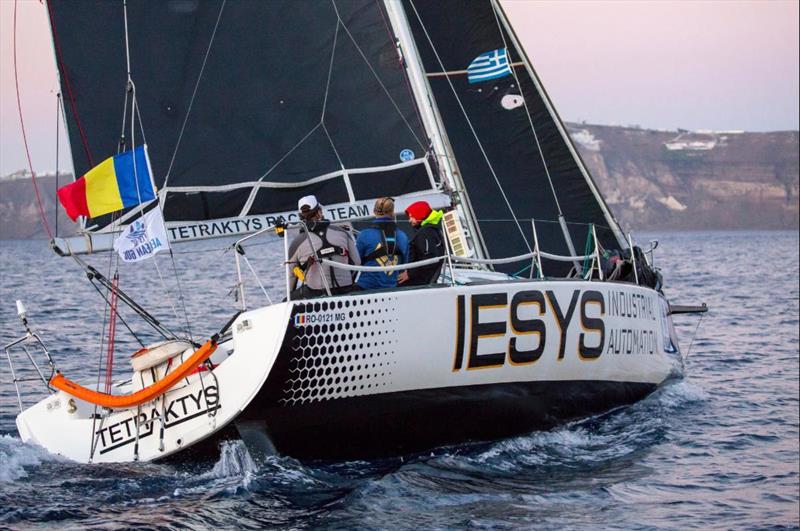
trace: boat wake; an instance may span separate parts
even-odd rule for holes
[[[170,507],[174,514],[163,521],[176,523],[201,516],[184,510],[187,500],[217,500],[217,509],[246,499],[260,507],[252,522],[284,525],[297,516],[320,524],[353,525],[374,514],[376,527],[387,522],[376,516],[407,512],[435,498],[437,504],[418,514],[421,527],[442,517],[455,526],[467,523],[454,514],[447,517],[448,507],[506,501],[512,491],[515,498],[531,496],[571,500],[574,493],[583,489],[587,472],[599,486],[645,477],[650,471],[638,464],[641,456],[669,438],[675,421],[689,408],[701,405],[708,397],[702,388],[685,380],[676,380],[636,404],[550,430],[493,442],[449,447],[411,457],[382,460],[327,463],[302,463],[286,456],[252,456],[241,440],[223,442],[218,461],[177,467],[143,463],[107,465],[85,465],[69,462],[9,435],[0,436],[0,480],[19,508],[0,512],[0,522],[71,520],[75,518],[91,521],[96,515],[113,513],[128,523],[143,522],[151,507]],[[50,512],[39,513],[36,501],[46,490],[57,497],[81,498],[88,504],[82,509],[67,510],[56,503]],[[233,511],[223,520],[232,523],[242,516]],[[220,512],[204,515],[210,518],[218,517]]]
[[[49,453],[44,449],[37,446],[25,444],[19,438],[7,434],[0,436],[0,483],[5,482],[11,482],[27,478],[30,470],[40,466],[43,462],[52,461],[58,461],[61,459]]]

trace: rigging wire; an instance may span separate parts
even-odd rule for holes
[[[510,70],[520,91],[527,118],[545,171],[553,196],[560,217],[564,217],[562,211],[549,170],[531,115],[518,75],[514,67],[510,65]],[[508,45],[506,39],[505,34],[501,25],[494,0],[491,3],[493,13],[505,49],[508,50]]]
[[[424,151],[428,150],[423,144],[401,110],[370,62],[360,46],[341,17],[335,0],[331,0],[334,10],[339,21],[350,39],[356,48],[378,83],[411,133],[414,137],[420,147]]]
[[[111,317],[109,324],[109,336],[106,363],[105,393],[110,393],[112,380],[115,340],[116,331],[118,291],[119,277],[118,272],[116,272],[112,281],[113,288],[111,291],[110,311]]]
[[[194,341],[187,310],[184,296],[173,251],[171,246],[168,248],[172,264],[172,268],[178,289],[179,298],[184,316],[186,329],[185,330],[192,342]]]
[[[147,145],[145,132],[138,104],[136,86],[132,78],[130,56],[130,41],[128,25],[127,0],[123,1],[127,78],[127,82],[123,115],[122,137],[121,143],[124,143],[125,125],[127,115],[128,95],[130,93],[131,107],[130,140],[131,150],[135,150],[135,130],[137,119],[143,142],[143,146]],[[172,266],[184,315],[185,327],[186,334],[193,340],[180,280],[172,251],[170,246],[170,252],[172,259]],[[157,257],[153,256],[153,262],[162,287],[166,294],[168,302],[177,321],[181,320],[158,263]],[[136,188],[138,203],[142,204],[138,175],[137,161],[134,153],[133,160],[134,177]],[[155,185],[150,168],[147,168],[154,191]],[[142,218],[144,213],[142,209]]]
[[[329,142],[340,167],[344,170],[345,166],[332,138],[325,124],[325,113],[326,111],[333,69],[339,30],[341,23],[337,18],[336,28],[334,32],[334,37],[332,46],[328,72],[320,120],[320,124]],[[344,180],[348,180],[346,176]]]
[[[17,60],[17,10],[18,0],[15,0],[13,12],[13,59],[14,75],[17,103],[22,134],[24,147],[34,189],[38,208],[42,224],[50,239],[52,239],[53,235],[46,216],[32,163],[27,137],[23,116],[21,99],[19,87],[19,78]]]
[[[700,316],[693,334],[686,354],[684,357],[684,361],[688,360],[690,354],[698,331],[701,324],[705,316],[704,312]]]
[[[117,313],[120,320],[132,336],[139,344],[143,348],[145,347],[144,343],[141,339],[133,330],[121,314]],[[90,283],[102,298],[103,297],[107,304],[110,305],[110,301],[106,298],[102,291],[94,282],[90,281]],[[119,291],[124,294],[121,290],[117,290]]]
[[[56,190],[59,190],[59,171],[60,163],[59,165],[60,147],[60,118],[62,110],[62,96],[60,92],[57,94],[56,117],[55,126],[56,134],[56,138],[55,142],[56,146],[55,174],[56,184]],[[58,208],[59,208],[57,199],[54,203],[55,236],[58,237],[58,221],[59,215]]]
[[[172,156],[165,176],[163,188],[167,188],[168,182],[185,129],[186,125],[188,121],[199,86],[219,25],[227,0],[223,0],[220,6],[220,9],[209,42],[190,100]]]
[[[521,226],[488,156],[466,111],[445,67],[422,19],[413,0],[409,0],[411,6],[419,22],[421,27],[442,71],[446,73],[445,78],[472,133],[495,181],[502,197],[512,216],[528,251],[532,251],[525,232]]]

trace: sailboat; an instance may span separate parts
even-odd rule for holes
[[[705,307],[673,305],[667,299],[650,250],[642,251],[621,229],[581,159],[499,2],[495,0],[166,1],[47,1],[75,175],[83,175],[103,157],[147,142],[158,199],[118,215],[83,218],[79,237],[54,237],[52,250],[81,264],[106,297],[125,303],[164,337],[133,356],[130,380],[105,388],[79,384],[60,372],[21,308],[27,335],[6,348],[7,355],[25,344],[41,347],[53,371],[43,400],[21,408],[16,423],[22,439],[79,462],[160,461],[216,446],[222,438],[242,438],[251,448],[303,458],[341,459],[408,454],[440,446],[507,437],[631,404],[682,372],[682,360],[672,320],[674,314],[705,311]],[[442,276],[433,284],[294,300],[287,287],[293,266],[284,260],[273,265],[287,277],[286,301],[251,308],[244,298],[246,247],[259,238],[298,230],[297,199],[315,193],[331,223],[348,225],[368,222],[375,199],[391,195],[398,211],[421,199],[444,211]],[[170,331],[111,280],[80,259],[83,254],[113,252],[113,241],[148,208],[161,208],[171,245],[208,238],[233,238],[241,309],[204,344]]]

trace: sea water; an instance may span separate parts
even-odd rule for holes
[[[176,466],[155,464],[79,465],[20,442],[14,425],[18,402],[4,359],[0,359],[0,526],[211,528],[216,527],[261,528],[266,527],[408,529],[479,527],[502,528],[798,528],[799,453],[798,444],[798,234],[794,232],[696,232],[643,235],[639,239],[657,238],[656,265],[663,268],[667,294],[675,303],[708,303],[710,310],[698,327],[698,316],[675,316],[686,364],[686,377],[669,383],[635,405],[549,430],[498,441],[436,449],[426,454],[383,460],[328,463],[300,462],[289,457],[253,458],[240,441],[224,443],[218,461]],[[62,371],[72,378],[96,378],[98,361],[104,355],[99,340],[107,316],[98,294],[72,258],[57,258],[42,241],[0,242],[0,343],[6,343],[23,334],[13,300],[24,299],[32,326],[40,332]],[[235,256],[217,241],[176,247],[174,258],[162,252],[157,260],[120,268],[120,285],[175,331],[187,328],[196,339],[217,331],[237,308]],[[284,297],[280,239],[249,247],[242,266],[248,305],[255,306]],[[139,347],[119,323],[115,377],[124,378],[128,370],[127,356]],[[130,326],[146,340],[157,339],[129,311],[123,314]],[[91,264],[106,274],[114,272],[107,255],[91,257]],[[28,384],[22,396],[29,404],[42,390]],[[262,280],[264,291],[254,282],[248,263]]]

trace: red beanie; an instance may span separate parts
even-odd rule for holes
[[[405,212],[407,216],[415,218],[416,220],[423,221],[429,216],[432,210],[429,204],[425,201],[419,201],[413,203],[406,208]]]

